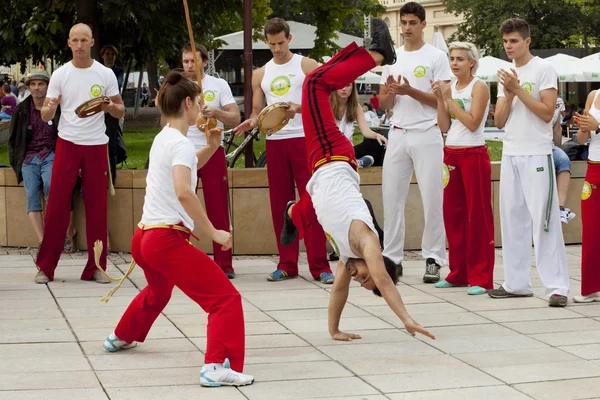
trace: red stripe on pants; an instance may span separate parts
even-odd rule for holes
[[[450,272],[445,281],[456,285],[478,286],[488,289],[493,289],[493,272],[495,259],[494,242],[494,231],[491,190],[491,164],[486,145],[470,148],[456,149],[444,148],[444,162],[449,170],[450,179],[444,190],[443,208],[446,233],[449,247],[449,264]]]
[[[144,231],[137,227],[132,242],[132,257],[143,270],[148,284],[131,302],[115,329],[115,335],[120,339],[130,343],[134,341],[143,342],[154,322],[169,302],[174,285],[179,288],[208,314],[207,337],[207,347],[205,355],[205,363],[221,363],[228,357],[231,363],[231,368],[239,372],[243,371],[245,351],[245,337],[244,318],[240,294],[213,260],[186,240],[190,236],[183,232],[169,229],[152,229]]]
[[[73,189],[81,168],[82,193],[84,202],[86,219],[86,230],[88,253],[88,261],[81,275],[81,280],[91,280],[96,269],[93,250],[95,241],[101,240],[103,244],[103,249],[100,259],[100,265],[106,270],[107,226],[107,184],[108,164],[107,145],[94,145],[90,146],[80,145],[64,140],[59,137],[56,146],[55,158],[52,171],[52,183],[50,190],[44,226],[44,236],[36,262],[37,266],[52,280],[61,254],[63,250],[65,237],[69,222]]]
[[[224,149],[220,146],[203,167],[199,169],[197,174],[198,178],[202,180],[202,187],[206,209],[207,216],[216,229],[230,232],[229,203],[228,190],[227,169]],[[232,250],[223,251],[220,244],[213,242],[213,250],[214,260],[224,272],[233,272],[232,263]]]
[[[586,296],[600,291],[600,268],[599,261],[600,251],[598,245],[598,241],[600,238],[600,164],[588,163],[585,181],[589,184],[590,194],[589,198],[581,201],[582,233],[582,258],[581,269],[582,273],[581,286],[581,295]]]
[[[277,268],[285,271],[292,276],[298,275],[298,264],[299,244],[298,240],[289,246],[283,246],[280,241],[279,235],[283,227],[285,209],[288,202],[296,199],[295,186],[301,198],[306,191],[306,186],[310,178],[308,167],[305,138],[291,138],[279,140],[267,140],[266,144],[267,158],[267,167],[271,212],[280,258]],[[309,228],[304,239],[310,271],[313,278],[317,279],[322,272],[331,272],[327,257],[326,238],[323,230],[320,224],[316,223]]]

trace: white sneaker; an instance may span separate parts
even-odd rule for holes
[[[137,346],[137,342],[128,343],[124,341],[119,339],[113,332],[105,339],[104,345],[104,349],[110,352],[115,352],[120,350],[129,349]]]
[[[560,219],[562,223],[567,224],[568,222],[576,217],[576,214],[572,212],[569,208],[563,207],[561,207],[560,214]]]
[[[228,359],[227,358],[223,364],[205,364],[202,369],[200,375],[200,385],[206,387],[235,386],[243,386],[252,384],[255,381],[253,376],[237,372],[230,368]]]
[[[596,292],[586,296],[574,296],[573,299],[575,303],[585,303],[600,302],[600,292]]]

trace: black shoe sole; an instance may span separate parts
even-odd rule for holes
[[[403,267],[401,261],[400,263],[396,265],[396,272],[398,277],[402,277],[403,275]]]
[[[371,36],[372,42],[370,43],[369,50],[378,51],[384,58],[384,59],[381,65],[391,65],[396,63],[396,52],[389,28],[383,20],[375,17],[371,22]]]
[[[289,201],[286,207],[284,214],[284,224],[282,230],[280,234],[280,241],[284,246],[288,246],[295,242],[298,236],[298,229],[294,225],[292,219],[288,215],[288,211],[290,207],[296,203],[295,201]]]

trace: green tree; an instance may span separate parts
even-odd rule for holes
[[[464,22],[460,25],[458,31],[449,39],[454,40],[466,40],[474,43],[487,54],[498,55],[503,49],[499,28],[502,22],[508,18],[517,17],[527,20],[531,28],[532,47],[541,49],[548,48],[564,48],[569,37],[581,33],[581,15],[580,8],[564,0],[532,0],[516,1],[494,0],[442,0],[448,12],[463,16]]]

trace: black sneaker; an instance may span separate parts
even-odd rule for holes
[[[375,18],[371,20],[371,28],[370,43],[366,45],[367,50],[372,51],[376,51],[382,55],[384,59],[381,65],[391,65],[396,63],[396,51],[387,24],[381,19]]]
[[[432,258],[428,258],[426,262],[426,271],[423,277],[423,283],[437,283],[440,279],[440,270],[441,266]]]
[[[226,275],[228,279],[233,280],[231,279],[235,279],[236,275],[234,271],[229,271],[225,272],[225,274]]]
[[[329,261],[338,261],[339,259],[339,258],[338,254],[334,251],[335,252],[330,253],[328,257]]]
[[[397,276],[399,277],[403,276],[403,267],[401,262],[397,264],[396,267]]]
[[[492,298],[500,299],[509,298],[528,297],[532,297],[534,293],[526,294],[519,294],[511,293],[507,291],[502,287],[504,286],[500,286],[499,288],[491,290],[488,291],[488,295]]]
[[[289,208],[297,202],[294,201],[288,201],[284,214],[284,224],[282,230],[280,234],[280,239],[281,243],[285,246],[289,246],[296,240],[298,235],[298,231],[293,222],[291,218],[289,217],[288,212]]]
[[[567,297],[562,295],[556,294],[553,295],[549,297],[549,306],[552,307],[564,307],[567,305],[568,299]]]

